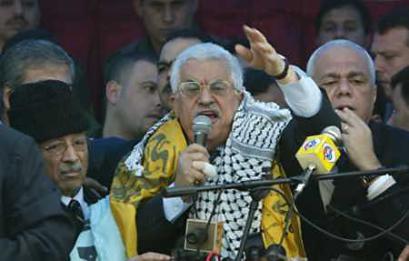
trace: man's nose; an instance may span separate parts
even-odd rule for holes
[[[384,72],[385,70],[385,62],[383,57],[379,55],[376,55],[374,59],[375,67],[376,70],[380,72]]]
[[[208,87],[207,86],[203,86],[201,89],[199,96],[199,102],[200,104],[205,105],[209,104],[213,102],[213,96],[210,91]]]
[[[344,28],[341,26],[337,27],[337,28],[335,32],[335,38],[338,39],[344,39],[346,34]]]
[[[68,162],[73,162],[79,160],[77,152],[71,144],[69,144],[63,154],[63,161]]]
[[[163,10],[162,18],[164,22],[170,23],[173,22],[174,18],[174,14],[172,8],[169,6],[165,6]]]
[[[352,86],[351,86],[349,81],[347,80],[349,79],[341,79],[339,83],[338,89],[340,93],[345,94],[349,94],[351,91]]]

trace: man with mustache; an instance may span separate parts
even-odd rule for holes
[[[110,235],[97,236],[98,240],[94,241],[90,234],[94,235],[94,224],[90,223],[91,217],[99,219],[99,223],[114,231],[116,227],[115,223],[104,223],[107,212],[99,213],[101,209],[92,205],[102,198],[95,190],[83,185],[86,175],[88,159],[87,139],[85,135],[86,123],[81,109],[73,98],[70,87],[66,83],[55,80],[49,80],[17,86],[10,97],[11,108],[8,112],[11,126],[31,136],[36,140],[45,160],[46,172],[58,187],[62,195],[61,201],[72,215],[75,221],[79,235],[75,246],[70,255],[71,260],[82,260],[99,256],[99,247],[110,250],[110,246],[115,244]],[[132,258],[134,260],[169,260],[167,256],[154,253],[147,253]],[[119,260],[112,252],[112,256],[100,256],[104,260]],[[99,206],[104,205],[103,201]]]
[[[79,230],[81,230],[85,220],[89,219],[89,209],[88,205],[97,201],[100,196],[93,190],[83,186],[86,175],[88,164],[88,156],[87,139],[85,133],[87,124],[82,111],[78,104],[73,100],[72,92],[68,84],[55,80],[48,80],[32,83],[24,84],[17,86],[10,96],[10,109],[8,112],[10,122],[10,126],[34,138],[38,144],[45,160],[46,170],[47,175],[51,178],[58,187],[62,194],[61,201],[71,211],[77,223]]]
[[[196,44],[186,49],[178,55],[171,68],[170,77],[172,93],[170,101],[172,110],[170,114],[152,127],[141,142],[135,146],[131,154],[122,160],[118,166],[111,189],[111,206],[115,219],[125,225],[120,230],[127,252],[127,256],[131,256],[138,251],[153,251],[166,252],[173,248],[176,240],[184,229],[183,223],[187,214],[205,221],[211,217],[212,207],[216,206],[214,220],[223,222],[223,235],[221,253],[222,258],[234,258],[237,254],[243,231],[243,227],[251,199],[248,193],[235,190],[222,191],[220,202],[215,202],[218,197],[216,191],[199,193],[196,200],[190,197],[169,199],[161,197],[158,192],[163,188],[170,186],[178,187],[221,184],[262,178],[264,171],[276,177],[282,175],[276,168],[275,157],[279,152],[276,147],[285,139],[293,144],[282,157],[283,161],[293,157],[298,147],[294,139],[301,143],[304,139],[303,135],[318,133],[326,126],[337,124],[337,120],[327,101],[313,81],[302,72],[287,63],[267,41],[263,34],[256,29],[245,26],[244,31],[250,42],[251,49],[236,45],[236,52],[251,65],[266,72],[277,79],[295,115],[295,125],[291,125],[290,129],[285,129],[291,118],[290,110],[279,108],[278,104],[257,102],[244,90],[242,69],[237,58],[221,47],[211,43]],[[283,227],[284,214],[270,209],[274,206],[286,206],[276,194],[272,193],[263,200],[265,208],[259,205],[251,225],[251,232],[263,239],[260,248],[267,247],[274,243],[279,242]],[[304,256],[297,219],[290,219],[292,230],[282,241],[289,257]],[[196,144],[191,122],[199,115],[206,115],[212,123],[206,144]],[[284,185],[283,192],[289,193]]]
[[[0,50],[2,50],[5,42],[19,32],[26,30],[35,28],[39,25],[40,17],[40,12],[38,0],[0,0]]]
[[[73,224],[65,214],[59,202],[59,194],[56,188],[44,174],[44,167],[43,160],[37,145],[32,139],[6,126],[0,121],[0,222],[0,260],[13,260],[17,261],[30,260],[43,260],[47,261],[64,260],[73,246],[76,235]],[[0,112],[4,109],[0,102]]]
[[[337,179],[330,183],[324,181],[309,187],[296,203],[300,211],[310,219],[339,236],[356,240],[347,242],[326,237],[307,226],[303,227],[304,242],[312,260],[396,260],[409,238],[408,221],[407,217],[400,223],[396,222],[407,213],[409,199],[407,193],[408,183],[407,172],[396,176],[386,175],[375,177]],[[409,164],[408,152],[409,144],[409,134],[405,131],[372,121],[371,118],[376,97],[377,87],[375,83],[375,66],[372,59],[364,48],[348,40],[333,40],[318,48],[310,57],[307,67],[307,72],[327,93],[333,107],[341,119],[343,147],[343,156],[337,165],[339,172],[360,170],[365,171],[373,171],[385,167],[394,167],[404,164]],[[388,228],[395,224],[399,226],[392,230],[393,235],[387,234],[374,240],[363,240],[378,234],[383,230],[356,222],[342,215],[339,211],[355,218],[363,219],[384,229]]]

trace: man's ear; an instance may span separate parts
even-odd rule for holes
[[[142,2],[144,0],[133,0],[133,3],[134,11],[138,16],[138,17],[142,18],[143,17],[143,13]]]
[[[3,103],[5,111],[6,113],[10,108],[10,97],[12,92],[12,88],[11,90],[10,86],[6,85],[3,90]]]
[[[108,103],[115,105],[119,102],[121,96],[122,86],[118,83],[115,81],[108,81],[106,85],[106,98]]]

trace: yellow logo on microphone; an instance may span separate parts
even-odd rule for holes
[[[310,164],[316,166],[317,173],[321,174],[330,172],[334,166],[336,162],[340,156],[340,153],[337,147],[331,137],[326,134],[322,134],[318,135],[312,136],[307,137],[303,144],[297,152],[296,157],[303,169],[307,168]]]

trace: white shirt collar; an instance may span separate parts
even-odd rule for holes
[[[84,217],[86,220],[89,219],[89,207],[87,203],[85,201],[84,196],[83,187],[81,187],[77,194],[73,197],[69,197],[62,195],[61,198],[61,202],[66,206],[68,206],[71,200],[73,200],[73,199],[79,202],[81,206],[82,212],[83,210]]]

